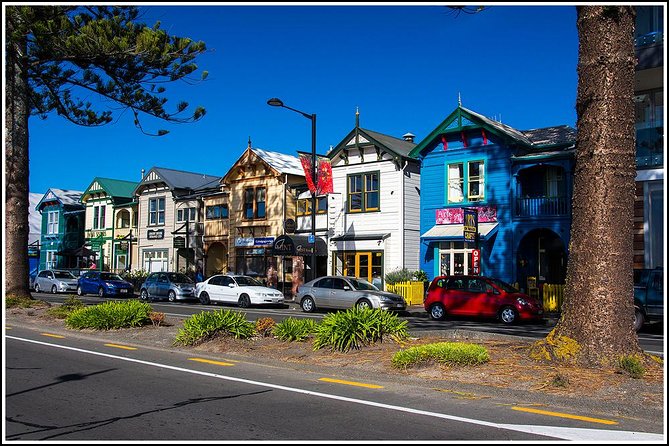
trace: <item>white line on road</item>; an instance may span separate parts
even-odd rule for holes
[[[478,425],[546,436],[567,440],[586,441],[664,441],[664,436],[660,434],[626,431],[574,428],[530,425],[502,424],[422,410],[329,394],[291,387],[239,378],[152,362],[82,349],[12,336],[4,336],[8,339],[75,351],[130,362],[177,371],[248,384],[296,393],[386,409],[444,419]]]

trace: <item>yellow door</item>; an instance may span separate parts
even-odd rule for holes
[[[356,277],[368,280],[370,283],[372,280],[372,253],[368,252],[359,252],[361,253],[356,253],[355,272]]]

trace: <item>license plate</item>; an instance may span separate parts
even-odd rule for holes
[[[126,289],[121,289],[120,292],[122,293],[126,293],[129,291]]]

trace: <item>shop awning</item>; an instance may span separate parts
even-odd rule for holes
[[[271,249],[268,250],[269,255],[282,256],[307,256],[313,254],[314,244],[308,243],[309,236],[305,235],[292,235],[284,235],[277,237],[272,245]],[[327,256],[327,246],[324,240],[317,236],[315,239],[316,256]]]
[[[67,249],[56,252],[56,255],[64,256],[81,257],[97,257],[98,253],[89,249],[84,246],[74,249]]]
[[[463,239],[464,224],[449,224],[447,225],[435,225],[421,236],[421,239],[428,240],[458,240]],[[479,223],[478,226],[479,235],[482,239],[493,235],[498,229],[498,222],[493,222],[491,223]]]
[[[331,240],[336,241],[341,241],[364,240],[384,240],[390,236],[390,233],[372,233],[362,234],[350,233],[346,233],[338,236],[331,237]]]

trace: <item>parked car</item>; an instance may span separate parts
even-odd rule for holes
[[[77,277],[70,272],[65,270],[53,270],[49,269],[38,272],[33,281],[33,289],[37,292],[50,292],[54,294],[61,292],[75,292],[77,288]]]
[[[257,280],[251,277],[242,275],[215,275],[202,282],[196,284],[195,294],[202,304],[207,304],[214,302],[235,303],[242,308],[247,308],[252,305],[271,304],[284,304],[284,295],[278,290],[271,288],[265,286]]]
[[[634,294],[635,316],[634,327],[636,331],[640,330],[645,322],[658,321],[662,321],[664,316],[663,273],[663,267],[658,267],[654,269],[642,269],[634,270]]]
[[[186,275],[182,273],[168,272],[155,272],[149,274],[140,288],[140,299],[145,301],[162,300],[166,299],[171,302],[179,300],[191,300],[195,299],[194,289],[196,284]]]
[[[82,296],[86,294],[97,294],[101,297],[110,296],[132,296],[134,293],[134,286],[129,282],[124,280],[117,274],[109,272],[93,271],[89,271],[78,277],[77,295]]]
[[[402,296],[381,290],[366,280],[352,277],[338,276],[323,276],[299,286],[294,301],[299,302],[303,312],[312,312],[319,308],[346,309],[354,307],[367,308],[379,308],[385,310],[406,311],[406,302]]]
[[[473,317],[496,318],[505,324],[512,324],[522,320],[543,320],[543,307],[537,299],[521,292],[512,286],[498,279],[484,276],[437,276],[431,282],[423,306],[433,320],[442,320],[448,315],[453,315]]]

